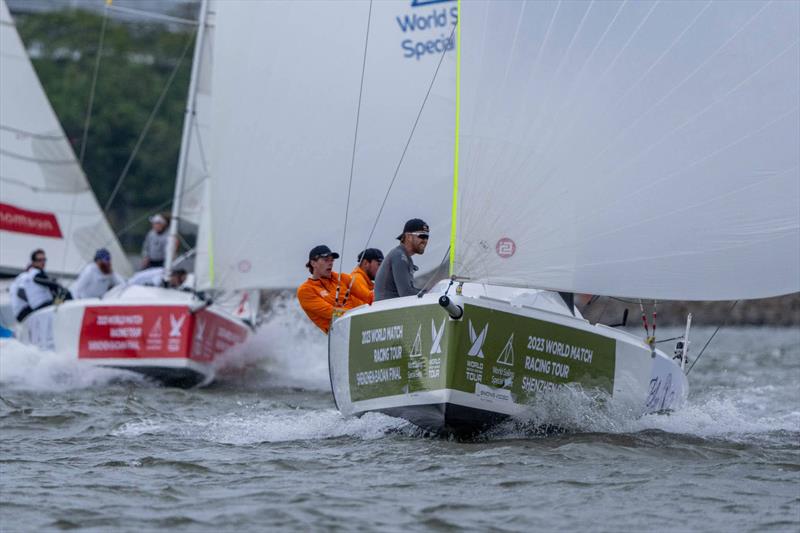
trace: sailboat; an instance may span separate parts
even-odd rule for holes
[[[116,270],[125,277],[131,274],[131,267],[116,238],[105,218],[37,77],[17,32],[5,1],[0,1],[0,37],[2,45],[2,60],[0,66],[0,194],[0,276],[15,276],[27,268],[32,250],[43,247],[49,259],[47,272],[60,278],[74,278],[93,257],[97,248],[105,247],[111,252]],[[1,322],[8,327],[14,323],[10,312]]]
[[[136,285],[120,285],[100,298],[73,300],[34,311],[19,327],[19,340],[74,357],[81,363],[123,369],[145,374],[167,385],[190,386],[210,383],[224,362],[220,357],[232,347],[245,341],[252,330],[258,305],[254,293],[230,294],[217,285],[206,296],[197,292]],[[129,275],[129,266],[96,201],[49,104],[3,3],[2,8],[3,54],[3,199],[12,198],[27,208],[36,206],[56,213],[24,211],[30,233],[51,238],[45,245],[31,240],[22,230],[6,227],[6,220],[18,220],[18,208],[8,218],[3,203],[3,258],[15,258],[18,269],[33,247],[45,247],[51,260],[63,256],[61,268],[51,269],[60,274],[76,272],[91,259],[96,247],[111,246],[116,268]],[[211,46],[213,38],[213,5],[205,1],[201,10],[178,170],[170,236],[175,241],[180,220],[200,224],[199,232],[203,234],[204,197],[210,177],[209,166],[202,153],[202,139],[208,136],[210,93]],[[71,206],[68,219],[53,206]],[[167,256],[167,272],[174,261],[172,255]]]
[[[653,331],[642,337],[585,320],[572,304],[571,294],[607,295],[644,303],[660,300],[732,300],[775,296],[800,291],[800,5],[796,2],[496,2],[478,0],[458,3],[455,50],[440,52],[455,61],[451,191],[437,200],[452,215],[448,279],[415,296],[382,301],[350,311],[333,322],[329,338],[331,384],[338,409],[346,416],[376,411],[398,416],[435,433],[470,435],[569,391],[590,392],[639,414],[677,409],[687,400],[688,329],[674,355],[656,348]],[[433,19],[444,3],[415,2],[420,18]],[[381,62],[383,50],[368,49],[368,62]]]

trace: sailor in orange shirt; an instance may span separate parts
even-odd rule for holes
[[[358,258],[359,263],[351,273],[352,281],[351,294],[356,296],[359,299],[371,305],[374,300],[374,282],[375,276],[383,260],[383,255],[380,249],[369,248],[359,253]]]
[[[328,333],[333,316],[366,303],[352,294],[346,295],[351,283],[351,276],[344,273],[340,274],[332,271],[334,260],[339,257],[338,253],[332,252],[325,244],[313,248],[309,254],[309,260],[306,265],[312,275],[297,289],[297,297],[301,306],[310,319],[324,332]],[[337,302],[337,287],[339,292]]]

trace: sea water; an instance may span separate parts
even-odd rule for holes
[[[67,358],[2,339],[0,346],[0,531],[78,529],[90,531],[145,531],[166,528],[178,531],[249,531],[273,529],[434,530],[747,531],[798,531],[800,527],[800,332],[796,329],[746,328],[722,329],[690,375],[689,404],[677,413],[639,418],[611,409],[598,409],[594,400],[574,395],[531,415],[539,422],[554,410],[568,431],[558,434],[538,434],[528,420],[513,420],[469,442],[433,438],[401,420],[377,414],[345,419],[335,410],[329,388],[325,338],[306,322],[293,299],[284,300],[250,344],[236,355],[245,373],[227,377],[212,387],[194,390],[164,389],[125,372],[79,367]],[[713,328],[693,329],[695,356]],[[680,334],[677,329],[662,331],[664,337]]]

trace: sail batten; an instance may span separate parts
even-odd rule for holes
[[[800,4],[749,2],[605,2],[592,4],[551,2],[475,2],[462,6],[465,39],[462,43],[461,88],[462,93],[457,234],[454,273],[465,278],[513,286],[652,299],[718,300],[766,297],[800,291],[800,27]]]

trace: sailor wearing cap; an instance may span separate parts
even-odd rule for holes
[[[110,252],[104,248],[96,250],[94,257],[94,262],[84,267],[76,281],[71,286],[70,291],[74,298],[96,298],[100,297],[113,287],[124,282],[123,278],[113,271]]]
[[[332,318],[348,309],[354,308],[367,303],[354,295],[348,293],[351,283],[351,276],[344,273],[340,274],[332,271],[334,260],[340,257],[338,253],[332,251],[326,245],[319,245],[311,249],[306,265],[311,275],[297,290],[297,297],[301,306],[310,319],[324,332],[328,332]]]
[[[376,301],[393,298],[414,295],[420,291],[414,285],[414,273],[417,269],[411,257],[416,254],[423,254],[427,245],[429,237],[429,226],[423,220],[417,218],[406,221],[402,234],[397,237],[401,244],[390,251],[381,265],[376,275],[374,292]]]
[[[353,281],[350,293],[366,303],[372,304],[374,300],[374,280],[378,270],[384,258],[382,251],[375,248],[369,248],[359,253],[358,258],[358,264],[351,273]]]
[[[166,249],[168,241],[167,220],[162,214],[155,214],[149,218],[152,228],[147,234],[144,241],[142,251],[142,269],[163,266],[166,256]]]

